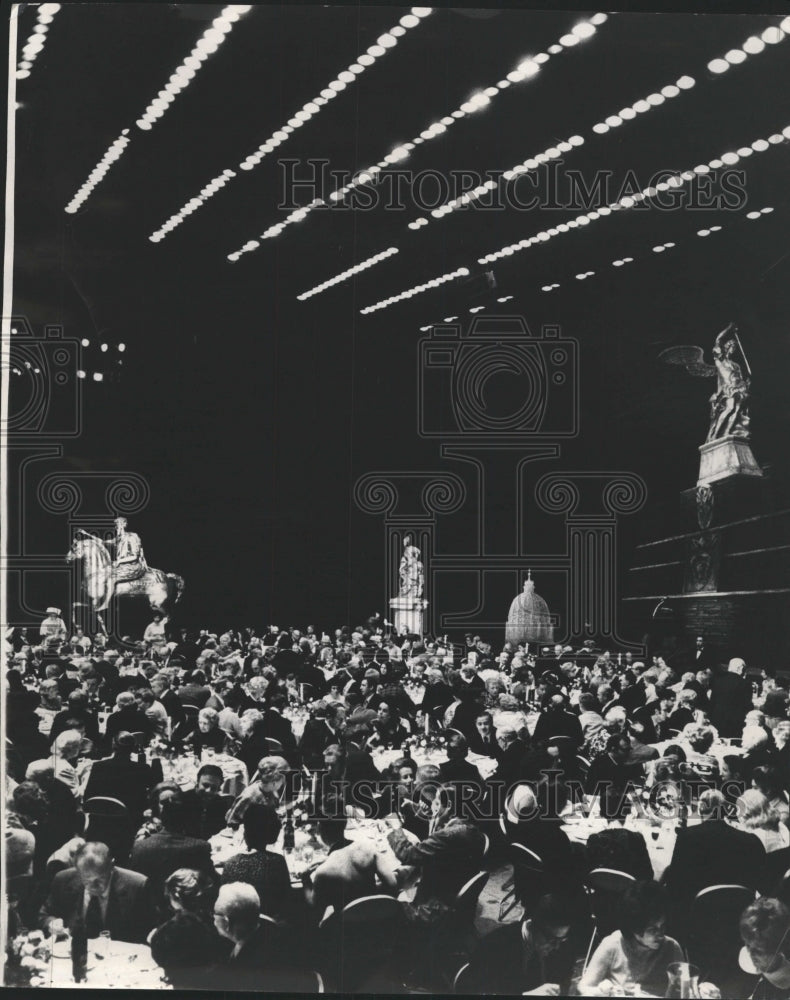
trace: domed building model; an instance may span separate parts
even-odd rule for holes
[[[541,645],[553,643],[553,629],[549,609],[545,600],[536,593],[530,570],[524,584],[524,590],[511,603],[506,626],[506,640],[515,644],[522,643],[537,643]]]

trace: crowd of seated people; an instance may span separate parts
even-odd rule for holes
[[[670,966],[699,956],[709,996],[746,989],[757,998],[790,997],[790,913],[790,732],[788,680],[770,668],[747,680],[744,660],[710,661],[693,648],[671,660],[596,649],[593,641],[532,651],[509,643],[498,651],[475,635],[456,646],[439,639],[392,634],[379,619],[322,635],[312,628],[189,634],[113,644],[102,635],[49,636],[34,646],[17,630],[7,664],[6,847],[11,932],[40,928],[58,937],[82,919],[90,937],[108,930],[113,939],[148,945],[170,984],[180,988],[313,989],[316,971],[334,988],[390,992],[415,988],[554,996],[575,987],[585,994],[610,995],[631,983],[662,996]],[[721,961],[711,963],[699,944],[695,915],[700,892],[734,884],[745,892],[721,940]],[[356,924],[357,960],[351,963],[336,915],[368,896],[390,898],[388,933],[368,938]],[[294,877],[286,862],[282,837],[298,816],[311,823],[320,849],[314,863]],[[496,884],[497,929],[480,935],[474,917],[486,877]],[[567,819],[580,811],[600,815],[603,823],[580,841]],[[663,864],[655,864],[655,825],[668,820],[674,834]],[[622,879],[605,904],[596,895],[594,873],[604,870]],[[230,791],[221,762],[231,756],[245,773],[243,790]],[[193,761],[179,780],[162,780],[164,759]],[[214,840],[233,836],[238,852],[217,861]],[[349,823],[371,820],[378,834],[352,834]]]

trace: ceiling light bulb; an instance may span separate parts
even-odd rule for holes
[[[593,24],[585,21],[578,24],[573,28],[571,30],[573,34],[582,39],[588,38],[595,34],[595,28]]]
[[[685,90],[693,88],[695,84],[695,80],[691,77],[687,75],[684,75],[676,81],[676,85],[681,89]]]
[[[567,34],[562,36],[559,40],[559,44],[564,47],[572,47],[578,44],[580,40],[579,37],[573,34]]]
[[[772,26],[763,31],[761,36],[762,40],[768,44],[776,44],[782,41],[785,36],[784,32],[779,26]]]
[[[730,64],[724,59],[720,58],[712,59],[708,64],[708,70],[712,73],[717,74],[721,74],[725,72],[730,68]]]

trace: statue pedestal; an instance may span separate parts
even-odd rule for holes
[[[740,475],[762,477],[763,473],[755,459],[748,440],[744,438],[729,436],[703,444],[699,447],[700,457],[700,467],[697,486],[705,486],[716,481]]]
[[[394,624],[396,633],[400,634],[405,630],[409,633],[419,635],[421,638],[424,634],[423,625],[423,614],[428,605],[427,601],[421,598],[399,596],[390,600],[389,605],[394,614]]]

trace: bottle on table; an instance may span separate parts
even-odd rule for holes
[[[71,950],[72,972],[73,978],[76,983],[84,982],[87,977],[88,940],[85,920],[80,916],[74,922],[71,929]]]
[[[294,850],[295,844],[295,830],[292,816],[289,812],[286,818],[283,835],[283,848],[286,852]]]

